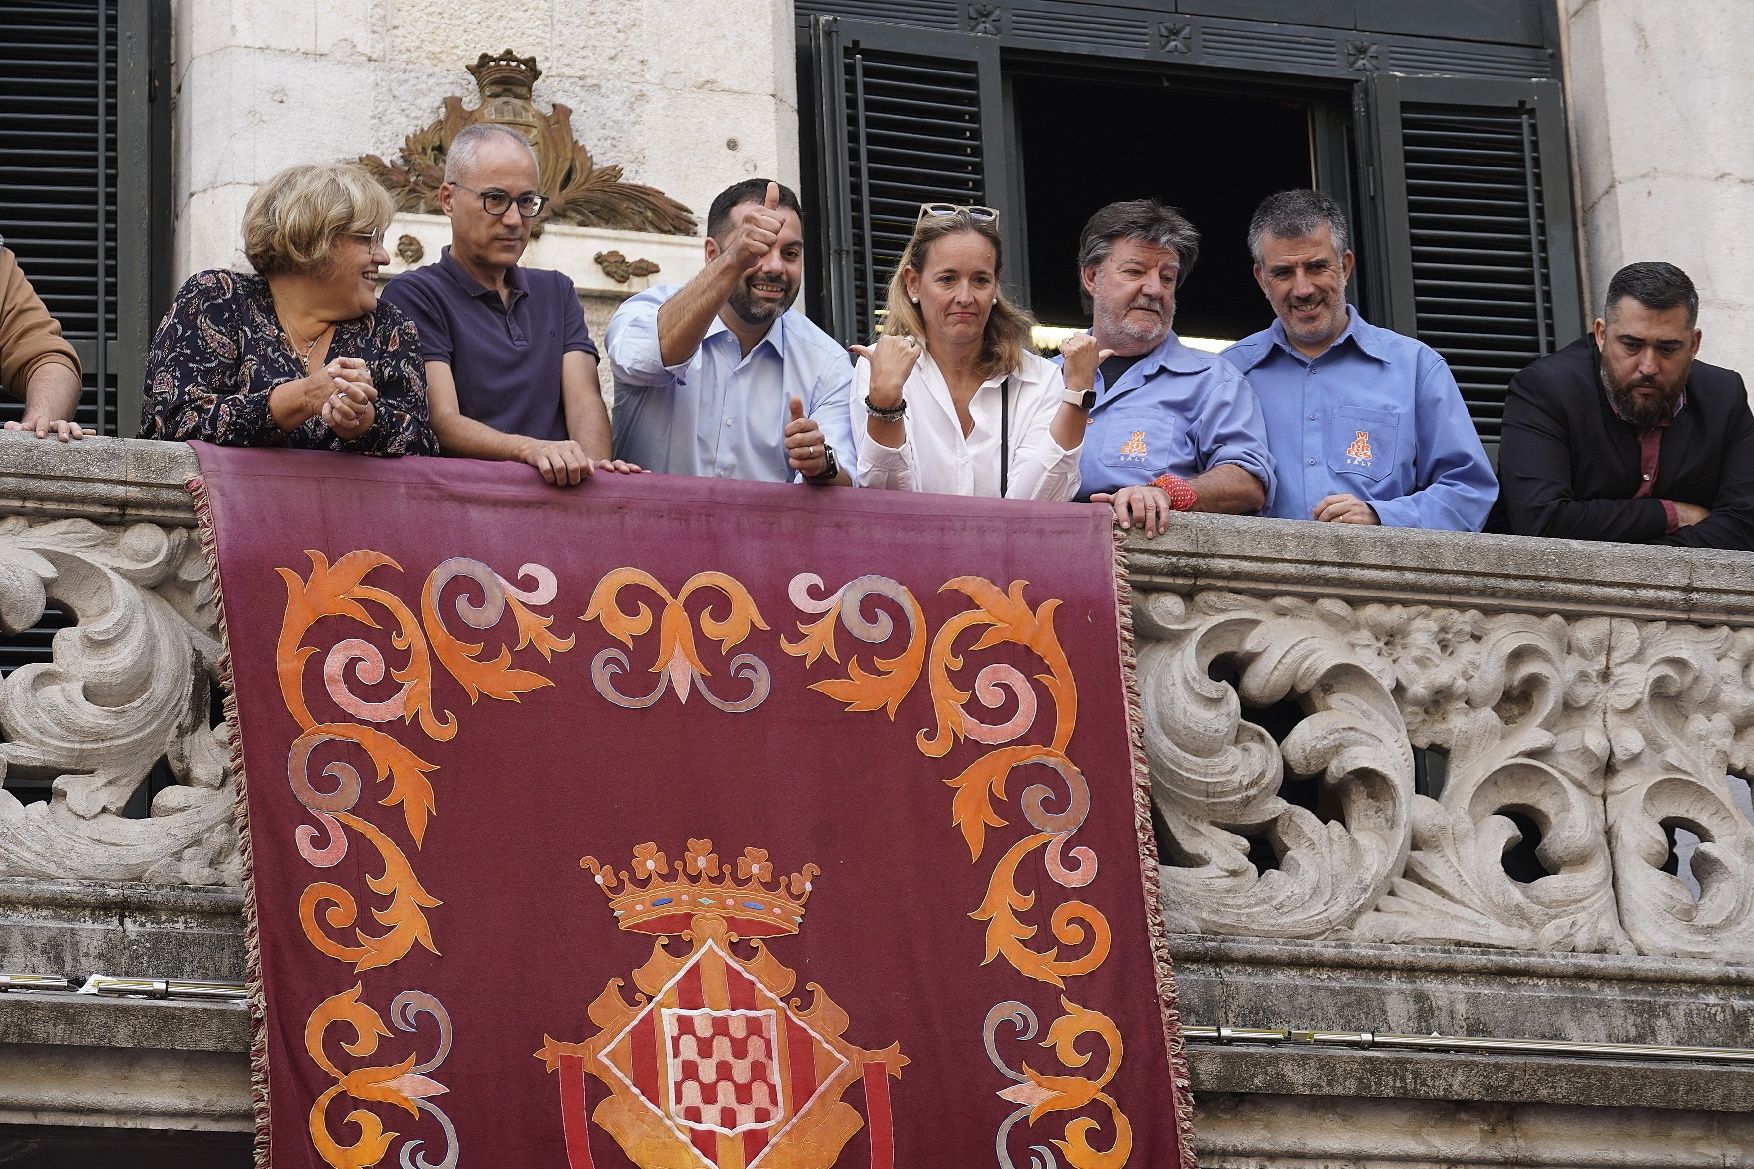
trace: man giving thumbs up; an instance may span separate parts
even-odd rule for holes
[[[802,274],[803,238],[799,204],[793,191],[767,179],[752,179],[731,186],[714,200],[708,218],[704,269],[684,285],[659,286],[630,298],[617,310],[607,330],[606,347],[615,382],[614,447],[616,456],[658,472],[756,480],[850,484],[852,446],[848,406],[853,370],[839,344],[793,308]]]

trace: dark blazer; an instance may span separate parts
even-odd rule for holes
[[[1686,388],[1686,404],[1664,434],[1652,496],[1633,500],[1640,482],[1637,430],[1614,414],[1600,379],[1598,350],[1588,335],[1520,371],[1509,384],[1499,456],[1501,492],[1510,531],[1518,534],[1754,551],[1754,423],[1742,377],[1734,371],[1694,361]],[[1703,521],[1666,535],[1667,521],[1661,499],[1700,505],[1712,513]]]

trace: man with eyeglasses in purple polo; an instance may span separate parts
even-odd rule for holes
[[[574,284],[560,271],[521,267],[518,262],[530,241],[530,225],[546,200],[538,191],[538,162],[528,142],[513,129],[492,123],[474,123],[458,133],[449,147],[439,202],[452,224],[452,244],[443,249],[439,262],[399,274],[384,289],[382,297],[402,310],[418,327],[434,430],[443,454],[529,463],[556,486],[576,485],[597,470],[637,470],[611,460],[609,421],[598,380],[598,352],[588,333]]]
[[[615,384],[614,445],[616,455],[657,472],[760,481],[849,486],[854,471],[848,399],[854,374],[845,349],[793,307],[802,280],[803,238],[797,195],[776,182],[758,178],[735,183],[715,198],[708,215],[703,269],[685,284],[655,287],[631,297],[615,313],[606,332],[606,349]]]

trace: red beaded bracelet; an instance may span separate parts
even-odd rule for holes
[[[1198,492],[1179,476],[1167,473],[1154,479],[1151,485],[1160,488],[1168,495],[1171,508],[1177,512],[1193,511],[1199,502]]]

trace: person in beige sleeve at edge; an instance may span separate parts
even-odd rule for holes
[[[0,242],[0,387],[26,403],[23,420],[5,422],[6,430],[27,431],[45,439],[52,430],[62,441],[82,438],[85,431],[72,419],[81,393],[81,368],[73,346],[64,338],[59,324],[48,311],[21,270],[13,253]]]

